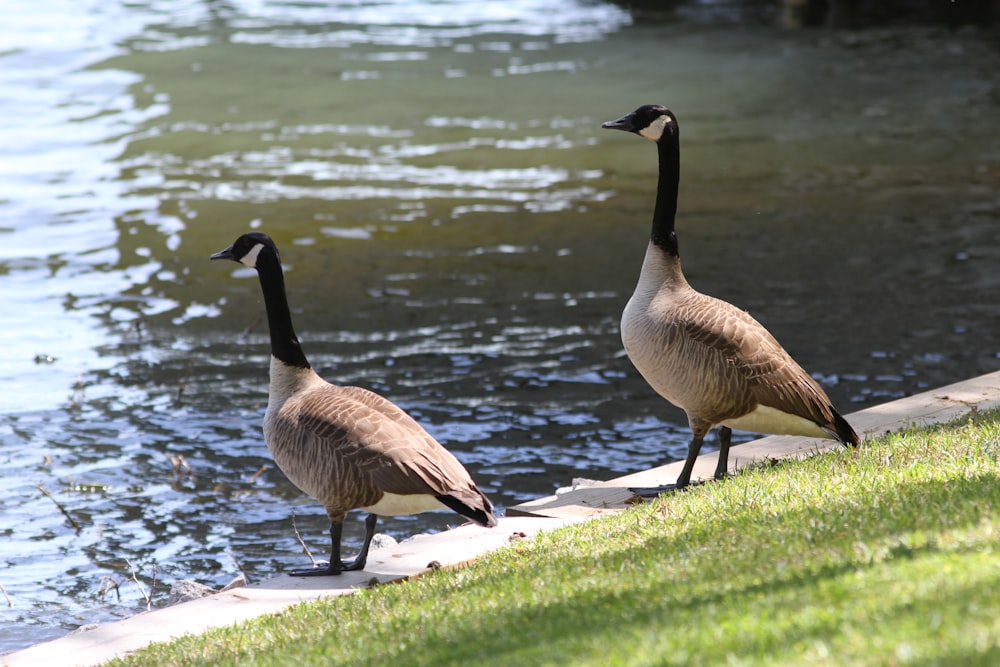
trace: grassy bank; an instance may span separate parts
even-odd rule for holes
[[[464,569],[437,572],[403,584],[384,586],[349,597],[305,604],[284,613],[143,650],[113,665],[539,665],[770,664],[867,665],[1000,665],[1000,412],[988,412],[945,427],[893,435],[866,443],[857,457],[846,452],[757,468],[722,483],[707,484],[612,517],[556,531],[488,555]]]

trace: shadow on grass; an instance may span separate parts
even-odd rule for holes
[[[993,667],[1000,664],[1000,647],[994,646],[980,653],[973,650],[957,651],[948,655],[911,659],[905,663],[910,667],[939,667],[943,665],[970,667],[978,665],[985,667]]]
[[[677,555],[678,541],[699,552],[694,558],[708,558],[698,569],[705,578],[713,577],[713,536],[745,527],[746,517],[713,522],[711,531],[693,525],[674,538],[656,537],[617,552],[597,563],[588,557],[575,557],[569,566],[592,578],[606,576],[611,584],[582,595],[569,597],[539,595],[538,601],[524,600],[499,605],[491,618],[476,618],[442,631],[429,629],[417,652],[422,664],[531,664],[580,660],[588,656],[579,651],[605,651],[610,664],[631,664],[630,651],[643,651],[642,657],[632,656],[635,662],[685,663],[688,656],[765,656],[786,651],[787,647],[825,642],[840,633],[845,613],[835,608],[852,602],[829,591],[841,588],[840,579],[874,568],[884,561],[916,560],[963,552],[964,547],[944,548],[933,540],[916,547],[892,547],[875,560],[854,555],[835,563],[789,563],[779,572],[772,562],[746,562],[757,574],[747,586],[702,587],[695,596],[680,598],[663,591],[664,584],[651,575],[650,585],[628,590],[613,589],[619,568],[643,560],[630,555],[649,550]],[[802,542],[801,527],[812,516],[852,517],[852,525],[841,527],[850,541],[872,542],[910,531],[953,529],[974,526],[1000,503],[1000,479],[992,474],[942,484],[919,482],[900,487],[893,500],[909,507],[887,527],[885,507],[860,508],[844,500],[822,510],[806,508],[768,520],[777,542]],[[957,584],[954,588],[936,591],[933,597],[915,597],[901,607],[878,608],[872,621],[906,617],[919,628],[920,615],[935,612],[959,617],[948,623],[959,623],[970,597],[982,594],[982,583]],[[729,625],[718,628],[713,645],[690,646],[675,632],[721,621]],[[758,621],[765,627],[757,632],[726,632],[752,612],[763,614]],[[831,595],[831,609],[807,609],[816,596]],[[453,595],[477,596],[478,582],[472,580]],[[934,660],[947,662],[977,653],[962,648],[958,655],[937,655]],[[642,648],[618,642],[638,635],[645,637]],[[802,606],[799,613],[782,608],[783,601]],[[769,618],[787,616],[771,628]],[[532,572],[518,571],[511,576],[532,577]],[[648,652],[666,649],[671,653],[655,656]],[[943,516],[941,508],[959,508]]]

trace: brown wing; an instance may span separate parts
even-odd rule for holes
[[[381,396],[359,387],[339,387],[331,385],[328,390],[313,393],[302,401],[299,411],[299,424],[339,453],[345,462],[368,473],[383,491],[399,494],[425,493],[430,494],[447,494],[456,486],[473,485],[471,477],[458,460],[402,409]]]
[[[312,434],[316,446],[324,450],[325,456],[337,458],[340,479],[353,478],[357,484],[379,492],[403,495],[423,494],[453,497],[466,505],[486,523],[492,518],[492,504],[476,486],[468,472],[455,456],[439,443],[407,413],[389,400],[363,388],[328,385],[311,392],[298,401],[296,420],[300,428]]]
[[[688,337],[712,350],[743,379],[746,388],[757,403],[808,419],[836,433],[842,430],[835,425],[837,416],[825,391],[792,358],[766,329],[749,314],[727,302],[698,293],[696,302],[689,305],[689,316],[684,318],[682,324],[685,333]]]

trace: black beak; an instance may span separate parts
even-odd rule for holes
[[[233,253],[233,248],[232,249],[232,245],[224,250],[211,255],[210,258],[212,260],[225,259],[235,260]]]
[[[634,112],[631,112],[615,120],[602,123],[601,127],[605,129],[615,129],[632,132],[636,131],[634,124]]]

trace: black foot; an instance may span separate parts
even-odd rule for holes
[[[329,564],[323,565],[317,565],[319,566],[307,569],[294,570],[288,573],[291,576],[304,577],[327,576],[333,576],[340,575],[344,568],[332,568]]]
[[[679,487],[675,484],[670,484],[654,487],[629,487],[629,491],[643,498],[654,498],[666,494],[682,491],[693,486],[703,485],[704,481],[698,480]]]
[[[340,568],[333,568],[326,564],[322,561],[318,561],[316,567],[308,569],[296,570],[289,572],[290,576],[310,577],[311,576],[335,576],[340,574],[345,571],[359,571],[364,569],[366,563],[359,558],[349,562],[340,562]]]
[[[348,562],[342,563],[342,569],[345,571],[363,571],[367,562],[359,557],[352,561]]]

